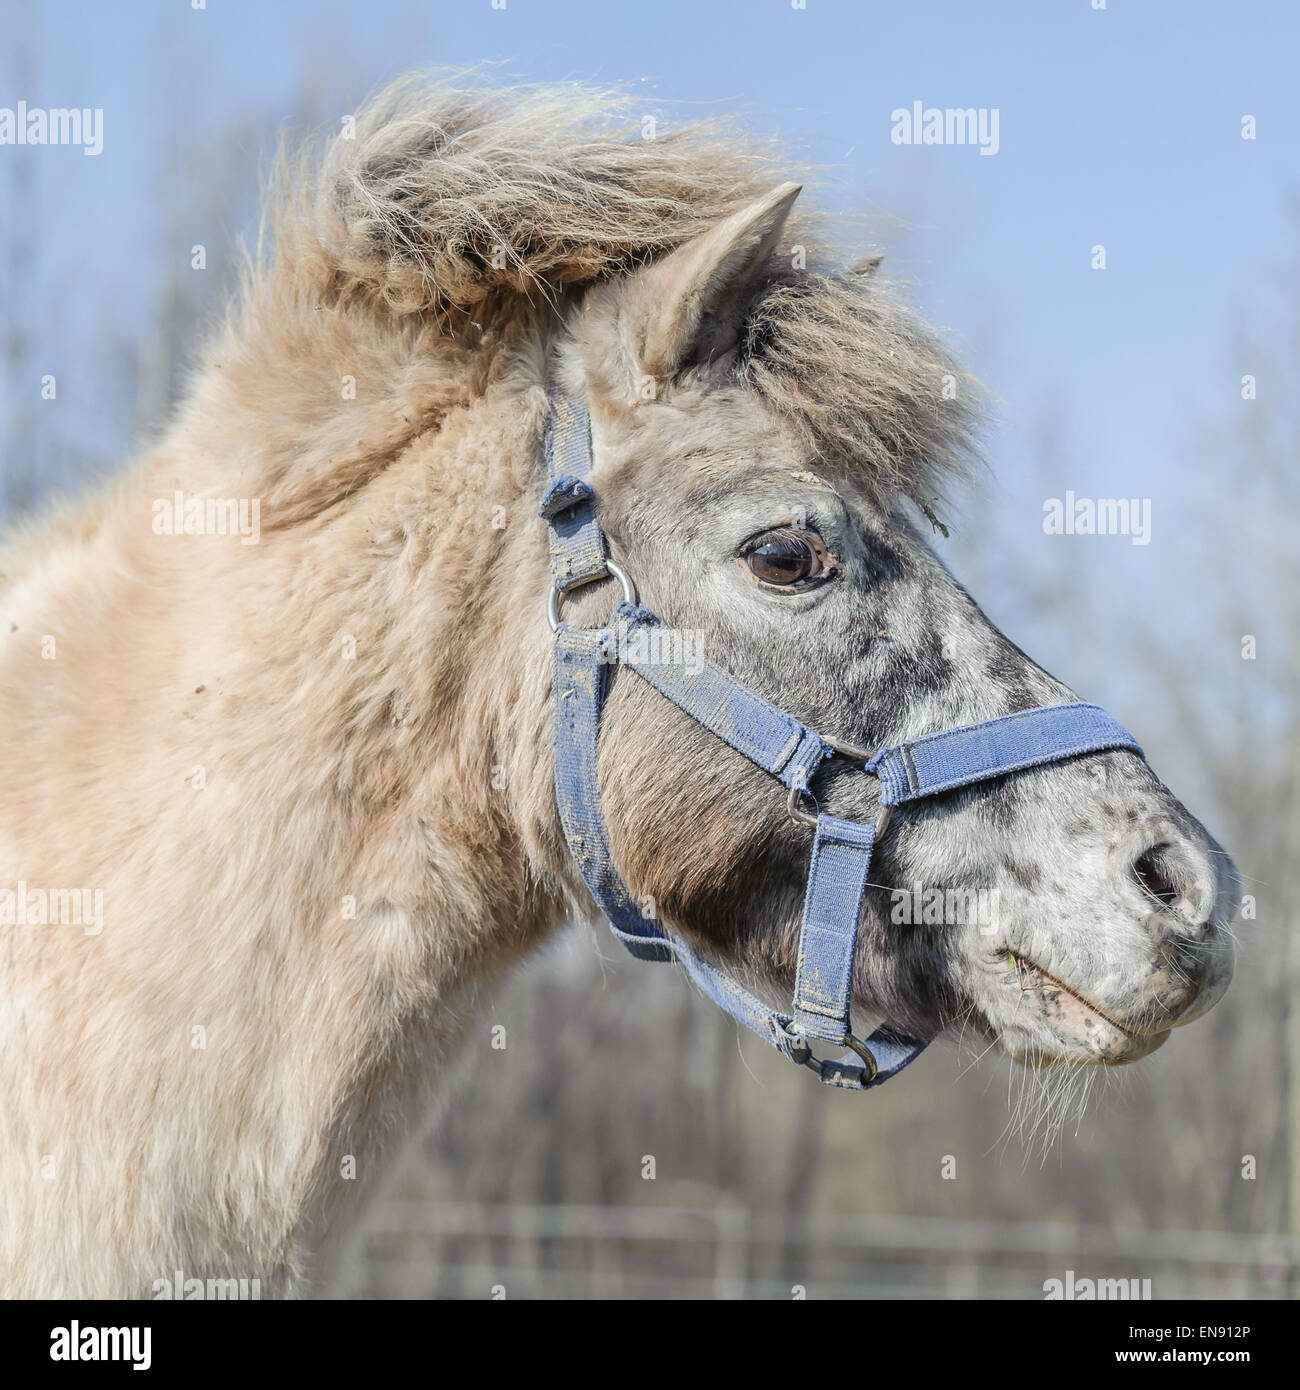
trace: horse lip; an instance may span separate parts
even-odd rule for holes
[[[1070,996],[1124,1036],[1135,1041],[1158,1036],[1166,1029],[1141,1030],[1119,1022],[1093,1000],[1077,989],[1028,958],[1009,951],[1008,953],[1016,965],[1022,989],[1026,988],[1026,980],[1031,976],[1040,977],[1047,987],[1057,988]]]

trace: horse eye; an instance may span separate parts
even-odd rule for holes
[[[829,556],[818,539],[806,533],[789,531],[769,535],[743,554],[742,562],[760,584],[775,587],[790,587],[821,576],[826,572]]]

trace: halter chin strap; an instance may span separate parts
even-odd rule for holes
[[[554,633],[554,741],[556,798],[566,841],[583,878],[617,938],[640,960],[678,961],[707,996],[794,1062],[811,1067],[825,1083],[859,1091],[881,1084],[914,1060],[927,1045],[884,1026],[860,1042],[851,1032],[850,1006],[859,917],[873,851],[891,807],[1052,761],[1113,748],[1142,752],[1130,734],[1098,706],[1079,703],[1033,709],[886,747],[867,758],[817,733],[708,663],[682,661],[683,643],[637,600],[631,579],[609,559],[590,481],[590,427],[585,400],[551,381],[545,446],[548,486],[539,511],[550,525],[551,593],[548,612]],[[815,828],[801,927],[792,1012],[776,1012],[665,929],[635,901],[615,866],[600,805],[598,759],[600,719],[611,669],[625,665],[684,712],[788,788],[791,814]],[[879,781],[880,816],[869,826],[799,808],[814,771],[831,757],[848,757]],[[609,624],[599,629],[573,628],[560,619],[561,602],[572,589],[609,577],[619,580],[624,596]],[[838,1061],[813,1057],[813,1041],[852,1049]]]

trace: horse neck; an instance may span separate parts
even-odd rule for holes
[[[549,867],[562,853],[550,784],[545,539],[530,497],[542,403],[526,382],[474,394],[441,378],[430,387],[464,403],[430,415],[402,447],[379,461],[355,446],[379,429],[386,407],[357,418],[345,477],[290,468],[285,433],[312,376],[277,379],[286,396],[275,409],[249,373],[256,354],[238,343],[217,382],[208,381],[99,536],[108,563],[91,573],[99,606],[116,614],[96,718],[150,729],[148,754],[104,770],[118,803],[121,845],[97,844],[113,868],[104,882],[115,949],[96,987],[168,1001],[177,1028],[202,1019],[223,1060],[197,1080],[142,1036],[105,1063],[133,1075],[135,1090],[186,1117],[174,1136],[176,1165],[193,1149],[237,1189],[250,1162],[246,1185],[284,1217],[275,1233],[258,1212],[228,1220],[217,1195],[188,1214],[189,1268],[239,1269],[249,1249],[266,1247],[261,1269],[316,1264],[310,1229],[344,1230],[400,1144],[425,1118],[460,1046],[491,1046],[490,1023],[475,1012],[490,985],[543,938],[562,913]],[[263,496],[263,534],[254,548],[228,538],[164,538],[148,533],[149,497],[172,492]],[[305,441],[314,459],[340,427],[330,422]],[[126,831],[153,826],[150,855],[141,856]],[[206,769],[201,791],[176,773],[199,764]],[[129,671],[113,655],[124,648],[139,655]],[[330,354],[307,340],[322,371]],[[351,1155],[359,1181],[339,1178]],[[177,951],[178,921],[192,944]],[[88,606],[86,625],[108,620]],[[50,828],[50,843],[77,838]]]

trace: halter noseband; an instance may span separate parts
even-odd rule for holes
[[[894,806],[1060,759],[1113,748],[1143,753],[1131,735],[1100,707],[1082,702],[1039,708],[920,737],[872,754],[820,735],[708,663],[663,660],[664,650],[681,651],[680,644],[644,641],[651,632],[672,635],[638,600],[631,578],[609,559],[590,481],[591,447],[587,403],[551,379],[545,445],[548,485],[539,510],[550,526],[551,587],[547,612],[554,635],[554,742],[556,799],[567,845],[593,897],[619,940],[640,960],[679,962],[706,995],[794,1062],[812,1068],[826,1084],[864,1091],[899,1073],[927,1046],[884,1025],[861,1042],[851,1032],[850,1005],[858,922],[873,848]],[[598,736],[609,668],[624,664],[712,733],[786,785],[791,816],[815,829],[801,927],[792,1013],[775,1012],[640,910],[615,866],[599,801]],[[878,780],[880,812],[873,826],[804,810],[810,776],[825,760],[847,757]],[[619,580],[623,596],[611,620],[602,628],[573,628],[560,618],[565,594],[608,576]],[[810,1044],[819,1041],[852,1049],[840,1060],[816,1059]]]

